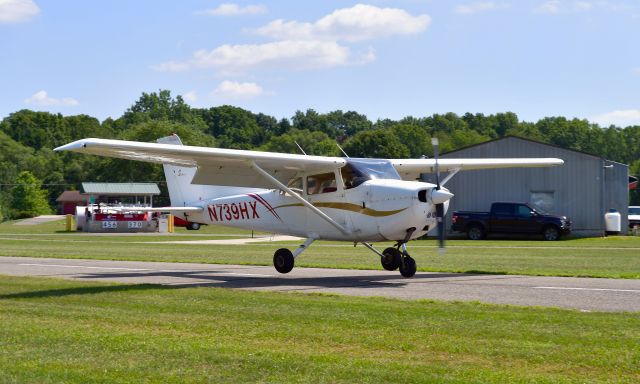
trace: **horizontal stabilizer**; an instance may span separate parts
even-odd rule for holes
[[[134,211],[155,212],[201,212],[205,209],[202,207],[181,207],[176,207],[132,207],[109,207],[109,210],[122,211]]]

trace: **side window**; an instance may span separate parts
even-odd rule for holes
[[[362,173],[356,170],[352,165],[348,164],[341,168],[341,174],[344,184],[345,189],[349,189],[354,188],[358,186],[364,182],[368,180],[368,178],[362,175]]]
[[[286,186],[295,192],[301,194],[303,190],[303,181],[301,177],[299,177],[291,180]]]
[[[495,215],[504,216],[512,216],[513,214],[513,205],[509,204],[494,204],[493,208],[493,212]]]
[[[335,175],[334,171],[329,173],[326,173],[310,176],[307,177],[307,194],[311,195],[323,193],[333,192],[337,190],[336,183]]]
[[[516,216],[521,217],[530,217],[532,212],[530,208],[528,206],[522,205],[518,205],[516,209]]]

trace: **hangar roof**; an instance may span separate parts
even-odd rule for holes
[[[560,146],[540,141],[522,137],[514,135],[506,135],[506,136],[483,142],[456,149],[456,150],[446,152],[441,155],[447,155],[452,154],[471,148],[485,145],[489,143],[502,141],[506,140],[515,139],[556,148],[564,151],[568,151],[604,160],[608,162],[617,162],[605,159],[597,155],[590,153],[578,150],[568,148],[560,147]]]
[[[160,191],[156,183],[103,183],[85,182],[81,184],[84,194],[106,196],[134,196],[155,195],[159,195]]]

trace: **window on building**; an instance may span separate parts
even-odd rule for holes
[[[538,211],[542,213],[551,213],[555,212],[555,204],[554,191],[531,191],[530,196],[530,202],[533,207]]]

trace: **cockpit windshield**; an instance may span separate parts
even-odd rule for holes
[[[341,170],[342,175],[345,185],[345,189],[355,188],[367,180],[380,179],[393,179],[400,180],[401,178],[389,160],[377,159],[355,159],[349,158],[346,165]]]

